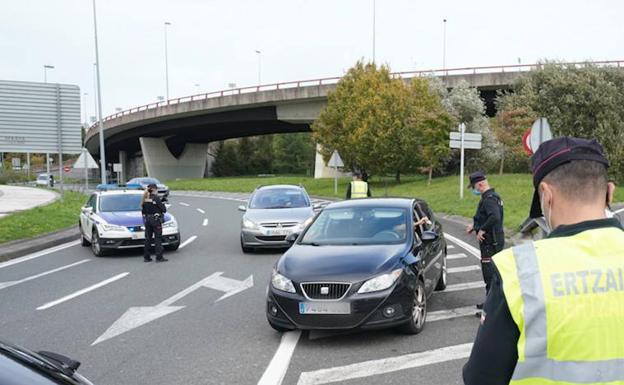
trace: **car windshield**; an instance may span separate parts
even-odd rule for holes
[[[249,206],[250,209],[273,209],[296,208],[309,207],[310,203],[306,194],[301,189],[285,188],[272,189],[260,190],[255,193]]]
[[[117,194],[113,195],[105,195],[100,197],[100,211],[105,212],[139,211],[141,210],[141,201],[142,195],[138,194]]]
[[[47,180],[48,178],[48,176],[46,175],[39,175],[37,179],[40,180]]]
[[[155,185],[161,184],[160,181],[154,178],[136,178],[129,181],[129,184],[157,184]]]
[[[321,245],[350,245],[393,244],[404,242],[407,236],[408,220],[409,216],[407,210],[397,208],[375,207],[350,207],[346,208],[327,209],[323,211],[306,232],[300,244]]]

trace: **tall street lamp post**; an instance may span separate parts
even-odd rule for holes
[[[46,65],[48,64],[44,65],[43,64],[44,72],[44,83],[47,83],[47,70],[50,69],[54,69],[55,67],[51,65]]]
[[[261,51],[259,50],[255,50],[256,53],[258,58],[258,85],[262,84],[261,83]]]
[[[168,101],[169,99],[169,85],[168,64],[168,42],[167,33],[168,27],[172,24],[169,22],[164,22],[164,37],[165,59],[165,70],[166,92],[166,97]]]
[[[93,10],[94,28],[95,50],[96,64],[95,62],[98,108],[98,126],[99,136],[100,158],[101,180],[102,185],[107,183],[106,166],[105,154],[104,137],[103,129],[102,106],[101,93],[100,70],[99,52],[98,45],[97,28],[96,5],[96,0],[93,0]]]

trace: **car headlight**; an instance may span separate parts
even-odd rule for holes
[[[273,271],[271,282],[272,286],[276,289],[283,291],[293,293],[297,293],[291,280],[282,275],[275,270]]]
[[[402,273],[402,269],[398,269],[389,273],[378,276],[367,281],[362,285],[358,291],[358,293],[366,293],[384,290],[390,287],[395,283]]]
[[[244,219],[243,222],[243,227],[247,229],[256,229],[258,228],[257,224],[252,221],[248,219]]]
[[[315,217],[311,217],[309,218],[303,222],[302,222],[298,225],[299,229],[299,230],[303,231],[309,224],[311,224],[314,218]]]
[[[165,222],[162,226],[162,228],[175,228],[177,227],[177,223],[174,219],[170,219],[172,220]]]
[[[126,228],[122,226],[104,223],[101,224],[103,230],[108,231],[124,231],[128,230]]]

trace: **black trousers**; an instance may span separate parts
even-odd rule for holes
[[[159,259],[163,258],[162,233],[162,224],[160,218],[153,215],[144,215],[145,235],[144,258],[149,259],[151,255],[151,246],[153,241],[155,246],[155,250],[156,258]]]
[[[492,256],[501,251],[504,246],[504,242],[500,242],[495,244],[480,243],[481,261],[482,273],[484,281],[486,285],[486,296],[489,292],[494,274],[494,267],[491,261]]]

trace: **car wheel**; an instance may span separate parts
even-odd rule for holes
[[[400,328],[401,331],[408,334],[417,334],[421,332],[425,325],[427,310],[427,301],[424,283],[419,278],[414,294],[410,320]]]
[[[244,242],[242,236],[241,237],[240,241],[241,245],[241,248],[243,253],[250,253],[254,251],[254,249],[250,247],[247,247]]]
[[[93,253],[96,257],[100,257],[103,255],[103,251],[100,244],[99,239],[97,232],[98,231],[94,229],[92,234],[91,247]]]
[[[178,240],[178,242],[164,246],[164,249],[168,251],[176,251],[179,247],[180,246],[180,242]]]
[[[442,291],[446,289],[447,283],[447,269],[446,252],[443,257],[443,262],[441,272],[435,290],[438,291]]]
[[[82,229],[79,223],[79,228],[81,239],[81,246],[86,247],[90,246],[90,242],[86,239],[83,232],[82,233]]]

